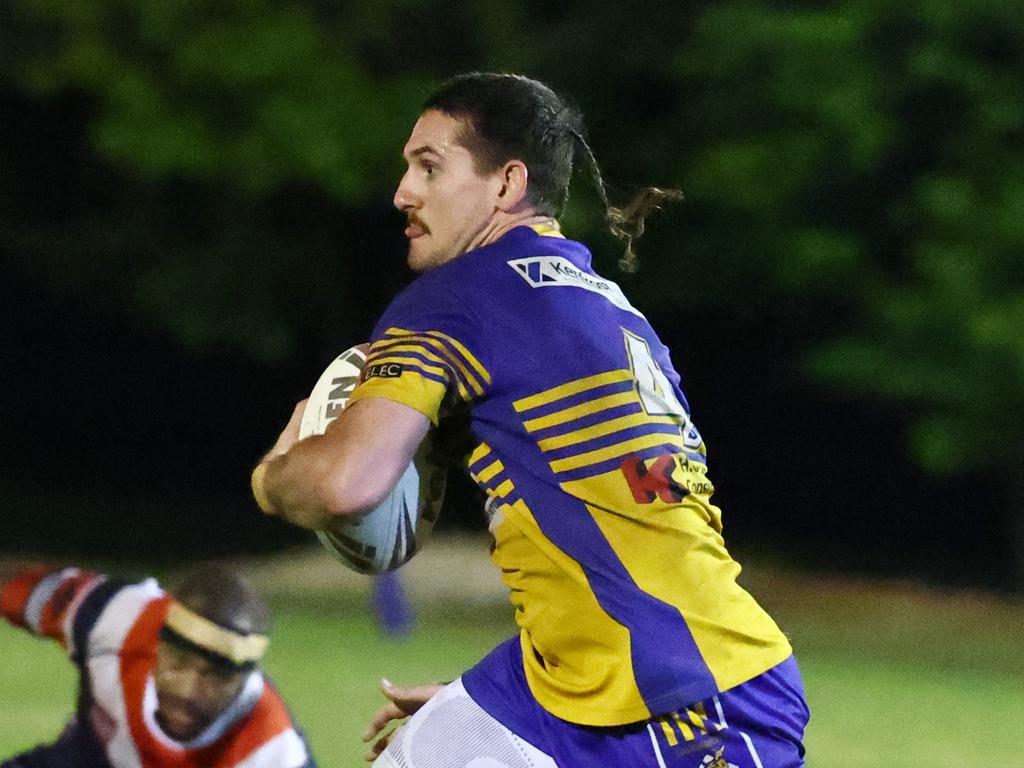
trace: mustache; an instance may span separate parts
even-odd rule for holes
[[[409,214],[407,217],[407,222],[409,226],[417,226],[424,230],[425,232],[429,233],[429,228],[420,218],[413,214]]]

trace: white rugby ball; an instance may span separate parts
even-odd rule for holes
[[[345,565],[361,573],[374,574],[392,570],[407,562],[418,550],[429,535],[439,514],[443,498],[446,478],[444,470],[431,460],[430,433],[392,491],[378,507],[354,518],[337,518],[325,530],[315,531],[322,544]],[[358,381],[369,345],[358,345],[343,352],[328,365],[311,392],[300,426],[299,439],[323,433],[329,424],[341,413]]]

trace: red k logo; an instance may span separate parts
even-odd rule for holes
[[[656,497],[667,503],[678,503],[690,492],[672,478],[672,473],[676,465],[672,454],[661,454],[649,468],[643,459],[637,456],[631,456],[625,459],[620,468],[636,502],[642,504],[652,504]]]

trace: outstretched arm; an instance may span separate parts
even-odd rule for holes
[[[75,613],[84,595],[94,587],[102,578],[93,573],[69,567],[63,569],[37,565],[23,569],[0,587],[0,613],[12,624],[37,635],[53,638],[70,650],[72,629]]]
[[[298,441],[298,430],[305,404],[299,404],[274,447],[253,472],[252,483],[254,496],[264,512],[281,516],[293,524],[312,529],[323,529],[334,517],[360,514],[377,506],[396,485],[428,431],[431,422],[425,415],[406,405],[380,397],[370,397],[351,403],[323,434]]]

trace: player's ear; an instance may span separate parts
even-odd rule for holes
[[[513,210],[523,202],[526,198],[528,182],[528,169],[522,161],[516,160],[510,160],[504,164],[501,170],[501,187],[498,193],[497,207],[506,212]]]

